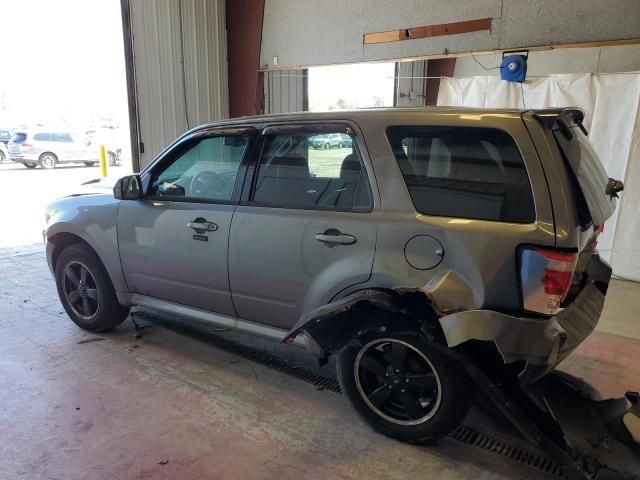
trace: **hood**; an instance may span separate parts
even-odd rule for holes
[[[113,188],[118,179],[117,177],[105,177],[91,180],[83,183],[74,188],[67,196],[76,196],[102,194],[113,194]]]

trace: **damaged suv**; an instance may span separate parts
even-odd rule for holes
[[[547,374],[593,331],[601,313],[611,271],[595,250],[599,229],[613,213],[621,183],[608,178],[585,135],[582,112],[576,109],[524,111],[437,108],[300,114],[243,118],[199,127],[181,136],[140,173],[119,179],[112,195],[98,194],[62,198],[47,207],[47,258],[64,308],[76,325],[91,331],[106,331],[124,321],[132,304],[304,346],[323,361],[335,354],[340,385],[359,414],[378,431],[401,440],[420,443],[436,441],[460,424],[472,403],[474,390],[483,385],[531,385]],[[314,149],[316,136],[348,135],[348,149]]]

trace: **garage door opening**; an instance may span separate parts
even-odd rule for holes
[[[309,111],[330,111],[377,107],[388,107],[394,105],[395,63],[359,64],[308,68],[308,85]]]
[[[119,0],[96,2],[69,0],[54,2],[46,0],[26,0],[5,5],[3,26],[0,30],[0,44],[5,46],[9,54],[0,81],[0,176],[4,185],[0,192],[0,248],[41,242],[45,205],[52,199],[73,193],[85,182],[100,177],[100,145],[105,145],[108,177],[119,177],[131,171],[131,154],[121,12]]]

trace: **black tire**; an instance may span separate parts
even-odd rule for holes
[[[450,433],[461,424],[473,402],[474,383],[460,364],[414,336],[401,336],[389,335],[368,340],[363,346],[347,346],[339,354],[337,360],[338,379],[342,389],[359,415],[375,430],[389,437],[415,444],[431,444]],[[408,352],[405,357],[405,371],[398,373],[391,362],[385,366],[385,358],[393,358],[391,350],[399,345]],[[362,367],[364,359],[372,353],[376,371],[381,365],[385,373],[369,370],[372,366]],[[424,387],[430,373],[422,367],[431,369],[434,374],[429,381],[430,386]],[[387,395],[388,399],[383,401],[381,395]],[[403,406],[411,403],[409,410]],[[386,344],[390,348],[385,352]],[[367,397],[367,387],[370,391]]]
[[[24,166],[29,169],[33,169],[36,168],[37,165],[32,163],[23,163]]]
[[[324,146],[324,148],[325,150],[330,148],[330,147],[329,143],[325,143]]]
[[[4,152],[2,151],[0,151],[0,163],[2,163],[6,160],[6,156]]]
[[[111,281],[102,263],[93,250],[84,244],[72,244],[64,249],[60,254],[55,264],[55,277],[59,298],[65,310],[73,322],[80,327],[91,332],[104,332],[112,329],[124,321],[129,313],[129,308],[119,304]],[[85,311],[84,307],[85,297],[89,309]],[[88,273],[82,274],[83,266]],[[73,302],[79,295],[80,301]],[[73,275],[79,283],[72,280]],[[85,282],[80,281],[84,276]]]
[[[107,155],[107,163],[109,167],[115,167],[117,164],[117,156],[112,152],[108,152]]]
[[[47,169],[52,169],[56,167],[58,162],[57,156],[50,152],[46,152],[41,154],[39,158],[39,162],[41,167]]]
[[[97,162],[82,162],[87,166],[95,166],[99,163]]]

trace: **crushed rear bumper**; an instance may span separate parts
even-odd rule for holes
[[[454,313],[441,317],[439,321],[449,347],[454,347],[470,340],[493,341],[505,362],[526,361],[526,366],[520,374],[520,381],[525,384],[534,382],[550,371],[567,356],[592,333],[598,322],[604,306],[605,296],[611,275],[611,268],[595,253],[587,267],[583,288],[570,305],[555,316],[545,319],[515,316],[489,310],[470,310]]]

